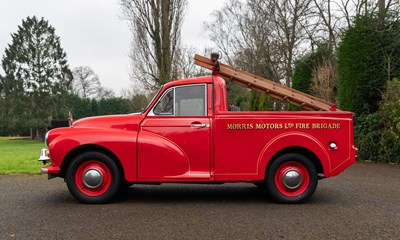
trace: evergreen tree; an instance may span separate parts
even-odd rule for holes
[[[305,55],[299,59],[295,63],[295,68],[292,80],[292,87],[297,90],[309,94],[319,97],[328,101],[335,102],[331,99],[327,99],[325,92],[321,92],[321,87],[316,86],[315,77],[320,70],[321,66],[323,66],[328,62],[332,63],[333,66],[335,61],[332,48],[330,47],[328,43],[322,43],[318,44],[316,50]],[[330,92],[335,93],[336,91],[336,79],[333,79],[334,85],[330,91]],[[290,105],[289,110],[302,110],[302,108],[296,106]],[[326,91],[326,89],[323,90]]]
[[[258,111],[259,109],[260,104],[260,100],[261,94],[258,92],[254,90],[251,90],[249,96],[249,101],[248,106],[249,104],[249,110],[252,111]]]
[[[15,122],[23,122],[34,128],[46,128],[50,123],[51,119],[58,118],[64,116],[67,94],[71,88],[72,74],[67,63],[66,53],[61,47],[60,38],[55,35],[55,29],[43,18],[39,19],[33,16],[22,21],[22,25],[18,27],[18,31],[12,35],[12,43],[8,45],[2,59],[2,65],[5,75],[0,78],[0,97],[8,103],[8,113],[4,114],[4,108],[0,116],[4,121],[4,118],[9,118],[8,114],[12,113]],[[17,111],[17,108],[23,108],[23,114]]]
[[[378,19],[371,17],[360,17],[356,18],[354,24],[345,32],[343,40],[338,49],[338,93],[339,107],[344,110],[349,110],[354,112],[359,115],[373,113],[378,110],[381,99],[381,94],[384,89],[388,77],[398,69],[387,69],[387,63],[385,57],[390,56],[396,59],[393,55],[395,43],[398,39],[390,37],[394,28],[380,25]]]
[[[120,97],[113,97],[109,98],[103,98],[98,101],[98,114],[101,115],[122,114],[130,113],[131,112],[130,101],[129,99],[125,99]]]
[[[311,91],[311,86],[312,74],[314,65],[313,63],[312,54],[310,54],[300,59],[295,62],[295,68],[293,77],[292,82],[292,88],[308,94],[312,94]]]
[[[316,93],[312,91],[312,84],[313,74],[318,67],[324,63],[324,61],[330,60],[333,61],[333,49],[327,44],[323,43],[318,45],[315,51],[309,53],[301,58],[295,62],[295,68],[292,81],[292,87],[295,89],[305,93],[315,95]]]

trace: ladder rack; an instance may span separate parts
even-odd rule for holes
[[[280,99],[307,110],[316,111],[336,111],[336,105],[319,98],[315,97],[272,81],[250,73],[232,67],[224,64],[219,63],[219,73],[215,74],[220,76],[224,79],[243,86],[260,92],[275,98]],[[208,58],[195,54],[195,64],[202,67],[212,70],[213,72],[217,72],[214,68],[214,63]]]

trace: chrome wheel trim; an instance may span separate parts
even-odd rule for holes
[[[103,183],[104,178],[102,172],[96,168],[88,168],[90,169],[86,170],[82,177],[83,181],[83,182],[85,185],[87,187],[92,189],[97,188]]]
[[[284,173],[282,177],[282,181],[285,187],[291,190],[293,190],[297,188],[302,184],[303,180],[301,175],[297,170],[293,169],[289,169]]]

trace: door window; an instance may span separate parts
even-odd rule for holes
[[[153,110],[154,115],[181,116],[206,116],[206,92],[205,83],[200,85],[190,85],[186,86],[176,87],[169,89],[157,103]]]
[[[205,109],[206,111],[205,98],[205,85],[195,85],[193,86],[176,87],[175,92],[175,103],[176,111],[175,116],[206,116]]]

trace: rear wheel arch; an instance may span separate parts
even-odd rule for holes
[[[283,155],[292,153],[296,153],[302,155],[307,158],[313,163],[317,170],[318,174],[323,174],[324,172],[323,166],[320,160],[315,154],[315,153],[310,150],[306,148],[297,146],[292,146],[294,147],[289,147],[282,149],[274,154],[268,162],[264,172],[265,173],[273,162],[278,158]]]
[[[316,167],[319,174],[329,175],[330,167],[330,160],[329,155],[327,151],[319,140],[312,136],[304,133],[291,132],[280,135],[271,140],[265,146],[259,156],[258,169],[259,179],[265,179],[265,173],[272,162],[284,154],[291,153],[298,153],[310,159]]]

